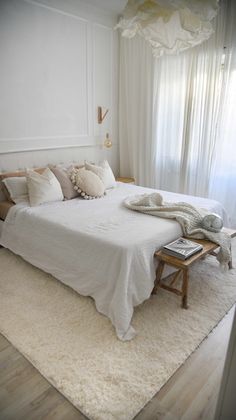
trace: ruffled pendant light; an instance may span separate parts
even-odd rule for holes
[[[158,57],[164,54],[173,54],[178,53],[201,43],[209,38],[213,32],[212,19],[216,16],[219,5],[219,0],[129,0],[125,8],[122,16],[116,28],[120,28],[123,37],[132,38],[137,34],[145,38],[152,46],[154,56]]]

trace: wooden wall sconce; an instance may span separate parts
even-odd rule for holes
[[[98,124],[101,124],[106,116],[109,110],[107,108],[103,114],[103,111],[101,106],[98,106]]]

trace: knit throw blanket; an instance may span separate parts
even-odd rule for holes
[[[224,232],[213,232],[202,227],[204,216],[203,212],[190,204],[183,202],[170,203],[164,202],[162,196],[158,193],[153,193],[149,194],[145,194],[126,198],[123,203],[127,208],[157,217],[173,219],[180,223],[183,231],[183,235],[188,238],[207,239],[219,245],[220,249],[217,255],[217,259],[224,268],[228,268],[228,263],[231,258],[231,236]]]

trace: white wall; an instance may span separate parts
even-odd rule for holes
[[[0,171],[59,162],[76,161],[83,161],[84,158],[97,161],[107,157],[116,174],[118,166],[117,129],[117,89],[118,77],[117,64],[118,46],[117,33],[113,29],[117,17],[111,12],[101,9],[83,0],[0,0]],[[97,123],[97,106],[110,109],[102,125]],[[110,151],[101,146],[108,131],[113,141],[113,146]]]

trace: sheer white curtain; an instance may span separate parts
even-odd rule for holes
[[[167,190],[172,190],[200,196],[208,196],[212,158],[216,140],[216,128],[219,115],[220,97],[219,93],[222,85],[222,72],[221,65],[224,42],[224,19],[219,14],[216,24],[216,32],[211,38],[200,46],[190,50],[177,56],[167,56],[155,61],[155,76],[158,80],[154,94],[156,98],[156,105],[153,116],[156,123],[156,166],[154,186]]]
[[[150,47],[144,39],[138,37],[131,40],[122,38],[120,47],[121,51],[120,58],[120,90],[119,94],[120,98],[119,104],[120,162],[120,173],[124,176],[135,176],[136,180],[144,185],[148,185],[150,174],[149,169],[154,141],[152,141],[153,100],[154,68],[154,61]]]
[[[228,10],[229,17],[226,38],[223,68],[223,88],[221,94],[221,106],[217,134],[217,139],[215,147],[214,156],[211,174],[209,195],[219,201],[223,202],[231,220],[231,226],[236,228],[236,9],[233,0]]]
[[[153,59],[150,54],[149,46],[140,39],[130,40],[121,40],[120,116],[121,174],[134,175],[139,184],[165,190],[180,192],[219,199],[225,206],[229,213],[232,213],[232,202],[229,203],[234,187],[236,197],[236,186],[232,178],[232,169],[223,182],[218,170],[220,165],[225,174],[229,144],[235,144],[233,137],[230,143],[228,131],[236,132],[232,125],[232,120],[236,121],[236,117],[229,117],[229,107],[233,113],[233,97],[231,85],[233,60],[227,70],[231,77],[225,78],[226,67],[222,67],[222,58],[225,50],[227,55],[230,49],[224,49],[226,40],[225,33],[234,27],[229,25],[232,15],[226,19],[226,9],[223,4],[215,22],[215,32],[211,38],[199,46],[175,56],[164,56],[158,59]],[[230,158],[232,162],[227,168],[235,166],[235,155],[231,149]],[[222,154],[222,134],[226,146]],[[144,71],[149,65],[152,70],[150,72]],[[228,37],[232,44],[236,39]]]

